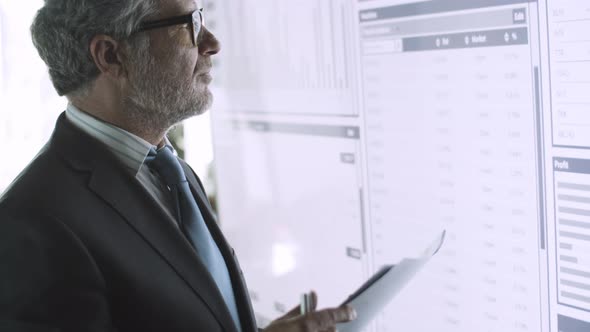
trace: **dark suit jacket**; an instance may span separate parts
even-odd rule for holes
[[[103,145],[75,127],[61,114],[51,140],[0,199],[0,331],[120,331],[157,332],[178,331],[236,332],[236,327],[216,285],[186,239],[141,185]],[[200,182],[192,170],[182,161],[193,192],[207,224],[225,259],[231,276],[242,326],[244,332],[254,332],[256,327],[245,283],[234,253],[219,229]]]

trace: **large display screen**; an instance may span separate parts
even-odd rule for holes
[[[215,105],[212,111],[220,220],[244,270],[256,314],[261,326],[295,306],[303,291],[317,290],[321,306],[336,306],[380,267],[417,255],[444,228],[448,236],[442,249],[412,282],[394,299],[368,330],[376,332],[413,331],[470,332],[474,331],[531,332],[546,331],[575,332],[590,331],[590,3],[586,0],[438,0],[428,1],[376,0],[218,0],[206,2],[207,23],[223,43],[222,51],[216,60]]]

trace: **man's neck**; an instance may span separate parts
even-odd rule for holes
[[[125,117],[124,109],[120,105],[112,104],[107,104],[101,101],[97,101],[89,97],[87,98],[69,98],[70,102],[81,111],[97,119],[122,129],[143,139],[153,145],[160,147],[165,144],[164,139],[167,130],[155,130],[146,126],[142,126],[138,123],[134,123],[131,119]]]

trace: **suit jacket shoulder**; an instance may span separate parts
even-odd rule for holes
[[[106,285],[96,264],[80,240],[65,224],[50,216],[43,216],[37,213],[9,211],[5,208],[0,208],[0,262],[3,267],[0,285],[0,331],[110,331],[112,325],[106,293]]]
[[[54,328],[60,331],[163,331],[237,331],[230,314],[212,278],[188,242],[141,185],[104,146],[69,123],[62,113],[50,142],[23,172],[0,199],[0,266],[11,272],[0,278],[0,332],[2,322]],[[232,251],[216,224],[197,177],[191,182],[196,199],[228,265],[244,332],[256,330],[245,283]]]

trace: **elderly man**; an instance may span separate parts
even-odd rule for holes
[[[245,283],[233,251],[218,228],[198,178],[186,163],[176,157],[165,136],[170,128],[188,117],[202,113],[210,106],[211,59],[220,49],[218,41],[203,25],[203,14],[195,0],[45,0],[31,27],[34,44],[47,66],[56,91],[70,100],[67,109],[59,118],[51,140],[0,199],[0,331],[201,331],[254,332],[256,327]],[[355,319],[352,308],[344,307],[316,311],[302,316],[293,311],[269,325],[265,331],[334,331],[336,323]]]

